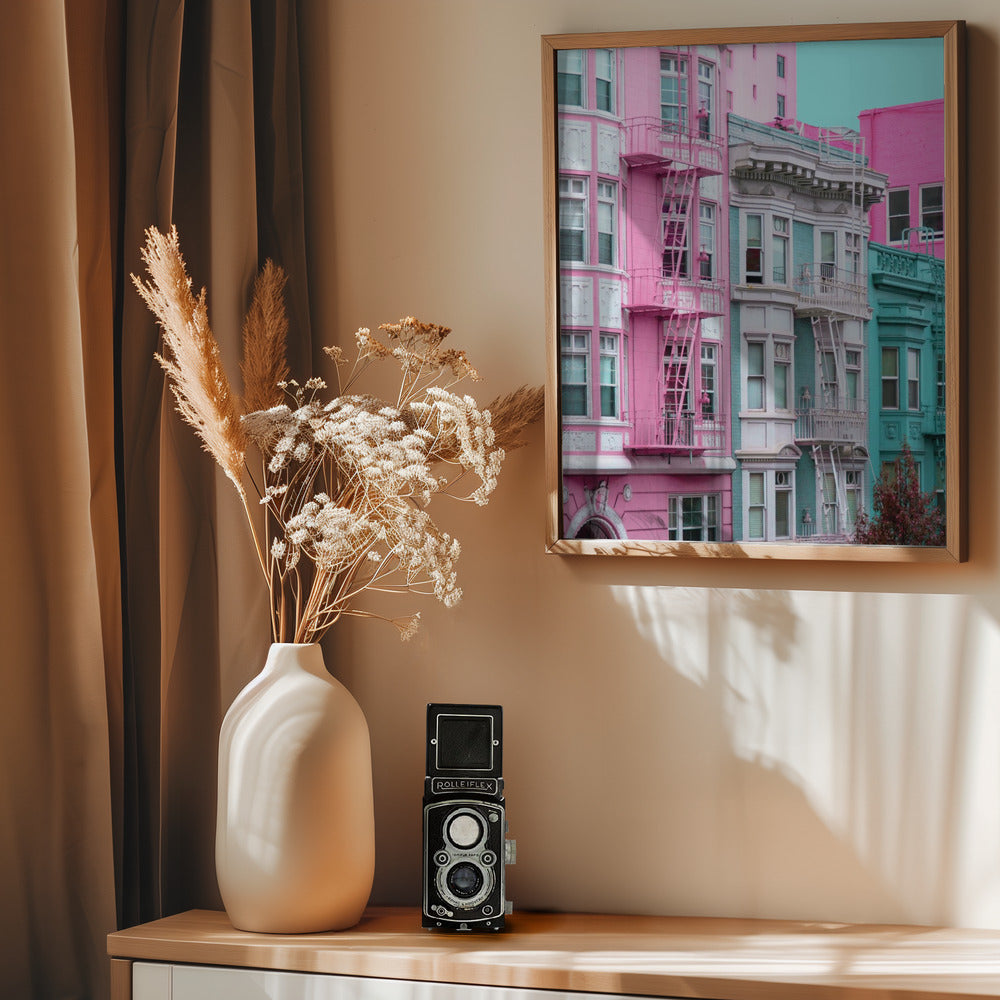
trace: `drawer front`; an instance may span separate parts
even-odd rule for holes
[[[133,1000],[642,1000],[618,995],[404,981],[306,973],[269,971],[249,969],[136,962],[133,966]]]

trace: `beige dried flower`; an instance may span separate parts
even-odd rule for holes
[[[463,351],[441,347],[450,329],[410,317],[378,327],[382,340],[365,327],[355,332],[356,353],[352,364],[338,346],[323,349],[336,366],[339,391],[331,401],[319,399],[326,382],[314,377],[301,384],[289,378],[285,356],[288,325],[283,302],[284,272],[268,260],[257,279],[243,331],[244,409],[242,416],[222,368],[218,346],[209,328],[205,292],[194,298],[173,228],[167,237],[151,228],[143,254],[151,281],[134,283],[164,328],[164,366],[183,417],[190,422],[240,492],[271,598],[272,631],[275,641],[314,642],[343,615],[382,617],[354,606],[366,590],[432,595],[450,608],[462,598],[456,571],[461,545],[433,521],[426,507],[439,493],[485,505],[497,482],[506,447],[516,447],[518,434],[541,413],[541,390],[521,389],[495,400],[489,410],[481,410],[472,397],[450,391],[459,381],[480,378]],[[397,400],[390,402],[350,389],[373,363],[393,359],[401,371]],[[389,620],[405,641],[415,633],[421,617],[417,614]],[[260,481],[245,472],[245,452],[251,446],[261,455]],[[265,517],[262,528],[247,499],[243,476],[253,484]],[[456,484],[468,474],[477,481],[468,493],[459,493]]]
[[[286,280],[284,271],[268,259],[255,281],[252,301],[243,326],[243,357],[241,366],[245,412],[266,410],[282,402],[282,392],[279,386],[287,380],[289,375],[286,354],[288,323],[283,296]]]
[[[245,502],[246,496],[242,481],[246,442],[240,423],[236,402],[221,361],[221,351],[208,323],[205,288],[195,299],[180,249],[176,228],[172,227],[168,235],[164,235],[154,228],[148,229],[142,253],[150,278],[148,283],[131,274],[132,282],[163,328],[164,354],[155,356],[165,371],[180,414],[195,430],[206,448],[230,479]]]

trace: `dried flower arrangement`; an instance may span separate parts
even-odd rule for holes
[[[343,615],[384,618],[354,605],[363,591],[430,593],[449,607],[461,599],[455,568],[460,543],[437,526],[426,509],[433,496],[446,495],[484,505],[495,487],[505,451],[518,446],[520,433],[542,413],[542,389],[522,387],[480,409],[473,398],[450,391],[458,382],[481,378],[462,351],[442,347],[448,328],[408,318],[379,327],[382,339],[363,328],[356,332],[356,354],[350,361],[339,347],[324,348],[337,372],[337,396],[325,403],[318,396],[327,383],[315,377],[301,385],[290,379],[286,359],[287,319],[284,306],[285,273],[269,260],[258,276],[243,328],[242,401],[233,393],[209,324],[205,289],[195,298],[174,227],[165,235],[151,227],[141,254],[151,280],[131,279],[163,329],[164,353],[156,358],[164,368],[179,411],[234,485],[243,504],[270,597],[272,639],[279,642],[314,643]],[[392,359],[401,371],[397,400],[389,404],[354,388],[372,364]],[[390,620],[405,640],[417,630],[420,614]],[[471,491],[459,492],[460,481],[470,473],[479,481]],[[262,471],[255,477],[247,457],[256,448]]]

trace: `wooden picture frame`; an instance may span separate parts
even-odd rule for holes
[[[967,559],[964,253],[964,22],[941,22],[656,31],[542,37],[547,349],[547,547],[550,553],[955,563]]]

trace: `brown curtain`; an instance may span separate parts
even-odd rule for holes
[[[262,663],[268,640],[264,597],[235,497],[174,411],[152,356],[159,339],[154,322],[129,284],[146,226],[176,224],[194,282],[209,287],[210,318],[237,386],[240,329],[250,281],[268,255],[288,269],[293,369],[307,375],[311,348],[304,248],[297,7],[285,1],[34,0],[5,7],[0,43],[0,348],[3,490],[2,692],[0,713],[0,992],[15,999],[107,996],[106,932],[192,906],[219,906],[214,870],[215,756],[219,721],[231,698]]]

